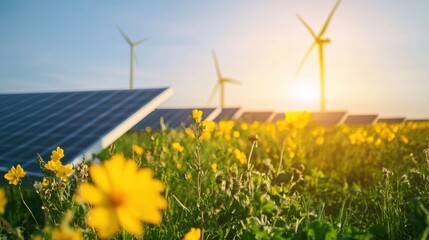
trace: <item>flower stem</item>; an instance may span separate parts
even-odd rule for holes
[[[201,123],[196,123],[195,137],[196,141],[196,145],[195,152],[197,163],[196,167],[197,173],[197,182],[196,186],[198,197],[197,205],[201,220],[200,222],[201,226],[201,231],[200,240],[204,240],[204,221],[205,223],[204,214],[204,210],[202,206],[202,176],[203,174],[202,165],[200,152],[201,142],[200,138],[202,134],[203,130]]]
[[[26,207],[30,213],[37,226],[38,229],[40,229],[40,226],[33,213],[29,207],[24,199],[22,192],[21,185],[19,185],[19,190],[21,198],[21,199],[23,203]]]
[[[253,190],[252,183],[251,185],[252,180],[251,171],[251,158],[253,153],[254,147],[255,147],[257,143],[256,141],[252,141],[252,146],[250,151],[249,156],[247,160],[247,174],[246,176],[249,189],[249,191],[252,195]]]

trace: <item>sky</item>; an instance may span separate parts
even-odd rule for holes
[[[218,96],[209,104],[209,96],[217,81],[211,51],[215,49],[223,76],[242,81],[241,85],[226,85],[226,106],[239,106],[251,110],[270,110],[285,111],[304,110],[319,111],[319,74],[318,51],[313,51],[297,77],[296,71],[307,50],[313,42],[313,38],[296,17],[298,13],[318,33],[337,0],[235,0],[200,1],[194,0],[168,1],[0,1],[0,92],[41,92],[108,89],[129,89],[130,48],[118,30],[118,25],[133,41],[150,38],[136,48],[136,63],[134,77],[135,88],[172,87],[176,93],[164,103],[163,107],[190,107],[215,106],[219,103]],[[429,2],[424,0],[342,0],[324,36],[332,41],[324,46],[325,58],[327,109],[331,111],[345,110],[352,114],[377,113],[384,117],[405,116],[412,118],[429,118],[429,27]]]

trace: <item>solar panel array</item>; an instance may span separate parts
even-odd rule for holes
[[[187,126],[191,124],[190,118],[192,111],[196,108],[177,108],[175,109],[157,109],[151,113],[145,118],[133,127],[132,130],[136,131],[140,131],[144,130],[148,127],[154,130],[160,130],[161,128],[160,119],[163,118],[164,124],[169,128],[178,128],[182,126],[182,125]],[[203,120],[212,114],[216,109],[214,108],[197,108],[203,111]]]
[[[346,116],[346,112],[345,111],[343,112],[313,112],[312,115],[312,123],[319,125],[328,126],[333,126],[337,125],[342,122],[345,116]]]
[[[400,117],[396,118],[379,118],[377,121],[377,123],[382,123],[397,124],[405,122],[405,117]]]
[[[124,133],[172,94],[172,90],[168,88],[161,88],[157,89],[92,91],[75,92],[30,93],[16,94],[0,94],[0,171],[6,171],[13,165],[20,164],[30,175],[37,176],[41,174],[36,156],[37,152],[47,161],[52,150],[59,146],[65,150],[64,164],[77,161],[84,156],[90,156],[106,147]]]
[[[253,112],[243,112],[241,116],[239,118],[241,121],[249,123],[257,121],[260,122],[266,122],[270,120],[270,117],[275,113],[271,111],[255,111]]]
[[[376,120],[378,116],[379,115],[373,114],[369,114],[371,115],[348,115],[344,122],[344,124],[351,125],[366,125],[373,124]]]
[[[223,108],[219,114],[219,115],[214,118],[214,121],[217,122],[221,121],[222,120],[230,120],[234,119],[235,115],[237,114],[240,109],[241,108]]]
[[[406,119],[406,122],[429,122],[429,119],[426,119],[423,118],[419,119]]]
[[[275,122],[285,119],[285,113],[275,113],[272,117],[271,122]]]

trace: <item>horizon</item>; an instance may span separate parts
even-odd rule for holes
[[[226,107],[240,106],[247,110],[257,110],[294,111],[298,110],[319,111],[319,66],[317,60],[317,50],[311,53],[298,78],[294,78],[296,69],[313,41],[312,37],[297,18],[298,13],[317,34],[336,1],[332,0],[326,1],[306,0],[298,3],[292,1],[263,3],[256,1],[223,1],[204,3],[190,1],[180,4],[170,1],[154,3],[133,1],[128,4],[77,1],[72,3],[58,3],[54,1],[45,1],[36,3],[0,2],[0,26],[4,35],[0,41],[0,93],[128,89],[129,73],[129,46],[117,29],[118,25],[133,42],[147,37],[151,39],[139,45],[135,51],[138,60],[135,66],[134,82],[135,88],[172,87],[176,93],[160,107],[217,106],[218,96],[207,106],[207,101],[217,79],[210,50],[215,49],[223,76],[242,81],[242,86],[226,85]],[[429,4],[421,1],[389,1],[373,2],[369,0],[354,2],[343,0],[336,11],[324,36],[333,41],[324,47],[325,61],[327,104],[327,111],[345,110],[350,114],[376,113],[383,117],[405,116],[409,118],[429,118],[426,98],[429,87],[426,77],[429,73],[429,29],[427,29]]]

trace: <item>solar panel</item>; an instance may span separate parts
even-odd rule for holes
[[[429,122],[429,119],[407,119],[404,121],[409,122]]]
[[[342,122],[345,116],[346,116],[346,112],[341,111],[337,112],[313,112],[312,115],[312,123],[319,125],[328,126],[333,126],[337,125]]]
[[[243,112],[239,119],[244,122],[248,122],[249,123],[257,121],[260,122],[265,122],[269,121],[270,117],[275,113],[271,111],[255,111],[253,112]]]
[[[367,115],[348,115],[344,122],[344,124],[351,125],[368,125],[373,124],[376,120],[378,116],[379,115],[373,114],[369,114]]]
[[[141,121],[132,128],[133,131],[140,131],[144,130],[148,127],[154,130],[160,130],[161,128],[160,119],[163,118],[164,122],[168,128],[178,128],[182,126],[182,124],[186,125],[190,125],[190,117],[192,114],[192,110],[197,108],[182,108],[183,109],[175,108],[170,109],[157,109],[151,113]],[[212,114],[216,114],[215,108],[198,108],[198,109],[203,111],[203,120],[213,120]]]
[[[64,165],[70,163],[76,164],[84,158],[88,158],[105,148],[133,126],[171,95],[173,91],[169,88],[159,88],[157,89],[119,90],[37,93],[7,94],[0,94],[0,171],[8,171],[12,165],[20,164],[30,176],[42,176],[36,156],[37,152],[47,161],[52,150],[59,146],[65,150],[65,156],[62,161]]]
[[[230,120],[234,119],[235,115],[237,114],[240,109],[241,108],[223,108],[217,117],[215,118],[214,119],[215,122],[218,122],[222,120]]]
[[[277,122],[277,121],[285,119],[285,113],[275,113],[272,117],[271,122]]]
[[[377,123],[385,123],[394,124],[403,123],[405,121],[405,117],[399,117],[397,118],[379,118],[377,121]]]

